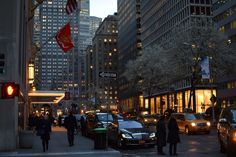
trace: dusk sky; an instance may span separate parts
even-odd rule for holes
[[[103,19],[108,15],[113,15],[115,11],[116,13],[117,11],[117,0],[90,0],[90,16],[94,16],[103,18]]]

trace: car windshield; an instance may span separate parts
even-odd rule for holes
[[[99,121],[113,121],[113,118],[111,114],[108,114],[108,116],[105,112],[104,114],[98,114],[97,116]]]
[[[231,110],[232,116],[232,120],[231,118],[232,122],[232,123],[236,123],[236,110]]]
[[[196,119],[203,119],[203,115],[199,113],[196,113],[195,115]]]
[[[145,115],[142,117],[147,118],[151,119],[149,118],[155,118],[155,116],[151,115]]]
[[[143,128],[142,124],[136,121],[121,121],[119,124],[120,129],[137,128]]]
[[[186,120],[193,120],[197,119],[194,114],[186,114],[185,117]]]

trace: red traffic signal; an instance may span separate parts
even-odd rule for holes
[[[14,98],[14,97],[19,95],[19,85],[14,83],[15,82],[6,82],[8,83],[3,83],[2,86],[2,97],[3,99],[7,99]]]

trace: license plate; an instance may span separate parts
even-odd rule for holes
[[[140,140],[139,143],[140,144],[145,144],[145,141],[144,140]]]

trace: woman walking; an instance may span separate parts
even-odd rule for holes
[[[50,135],[51,127],[48,115],[46,115],[40,119],[39,122],[38,134],[40,137],[42,141],[43,151],[46,152],[44,151],[48,150],[49,141],[50,139]]]
[[[169,144],[169,154],[172,155],[178,155],[177,152],[177,143],[181,142],[180,141],[179,132],[179,128],[177,124],[176,119],[172,116],[171,116],[168,123],[168,134],[167,141]]]
[[[157,151],[159,155],[165,155],[165,153],[163,151],[163,147],[166,146],[166,130],[165,121],[165,117],[163,116],[162,115],[158,122],[156,128],[157,144]]]

